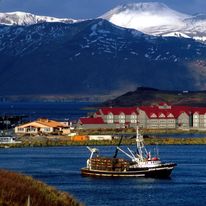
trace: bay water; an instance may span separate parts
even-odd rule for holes
[[[22,172],[57,188],[63,191],[69,192],[86,205],[91,206],[130,206],[139,205],[144,206],[153,205],[151,206],[170,205],[201,206],[205,205],[206,197],[206,147],[203,145],[163,145],[158,147],[161,159],[170,162],[175,162],[177,165],[172,174],[170,179],[136,178],[138,177],[122,178],[100,178],[82,177],[79,170],[86,165],[86,160],[89,156],[89,152],[85,146],[54,147],[38,148],[18,148],[0,149],[0,168],[7,169],[18,172]],[[113,146],[98,146],[102,155],[113,156],[115,148]]]

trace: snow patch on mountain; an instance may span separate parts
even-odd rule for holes
[[[163,36],[168,37],[179,37],[182,38],[180,37],[185,38],[191,38],[191,37],[181,32],[170,32],[172,33],[168,33]]]
[[[0,13],[0,24],[9,25],[30,25],[45,22],[56,22],[69,23],[73,23],[77,22],[77,20],[66,18],[59,18],[44,16],[39,16],[29,13],[21,12],[17,11],[19,12]]]

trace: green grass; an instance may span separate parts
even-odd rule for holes
[[[39,181],[35,180],[31,177],[16,173],[7,171],[5,170],[0,170],[0,206],[26,206],[27,204],[28,196],[30,196],[30,200],[31,206],[80,206],[83,204],[78,203],[78,201],[73,197],[67,193],[58,191],[53,187],[47,185]]]

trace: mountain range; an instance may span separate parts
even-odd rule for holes
[[[129,28],[131,24],[125,25],[115,25],[119,22],[113,22],[114,16],[126,13],[135,19],[135,15],[131,15],[136,12],[139,19],[142,12],[142,21],[144,21],[145,11],[149,11],[154,13],[156,8],[159,16],[165,19],[165,15],[177,18],[180,22],[184,19],[191,19],[189,15],[178,13],[159,3],[143,3],[141,4],[130,4],[121,6],[107,13],[100,18],[87,20],[59,19],[48,17],[36,16],[32,14],[19,12],[9,13],[0,13],[0,92],[1,96],[8,95],[56,95],[73,94],[85,95],[118,93],[127,91],[142,85],[152,87],[157,87],[161,89],[178,90],[201,90],[206,89],[206,44],[203,43],[204,38],[196,40],[195,34],[195,30],[191,30],[190,35],[184,31],[178,30],[178,36],[169,35],[169,28],[172,25],[167,26],[167,34],[162,35],[163,25],[170,21],[160,22],[157,26],[160,33],[151,33],[156,30],[152,24],[152,32],[145,32],[145,29]],[[202,19],[203,25],[205,21],[204,15],[196,15],[196,19]],[[203,33],[204,27],[202,26],[197,35],[204,37]],[[170,33],[175,32],[171,28]],[[186,39],[184,35],[191,37]]]

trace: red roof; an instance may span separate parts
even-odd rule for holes
[[[87,117],[82,117],[84,118],[80,118],[80,123],[85,124],[104,124],[104,122],[102,118],[100,117],[95,118]]]
[[[203,108],[199,107],[193,107],[192,109],[192,113],[205,114],[206,114],[206,108],[201,107]]]
[[[162,109],[157,106],[142,106],[138,108],[144,111],[149,118],[156,118],[168,119],[175,118],[179,117],[182,113],[185,113],[189,115],[191,113],[191,109],[193,108],[186,106],[172,106],[171,108],[163,109]],[[171,113],[174,116],[173,118],[171,115]],[[154,114],[154,117],[153,116]]]
[[[100,111],[98,111],[94,114],[98,115],[101,115]]]
[[[126,115],[131,115],[132,113],[136,113],[137,115],[137,107],[126,107],[128,108],[124,107],[108,107],[106,108],[102,108],[99,110],[103,113],[101,114],[108,115],[110,113],[112,113],[114,115],[121,115],[119,114],[124,113]]]

